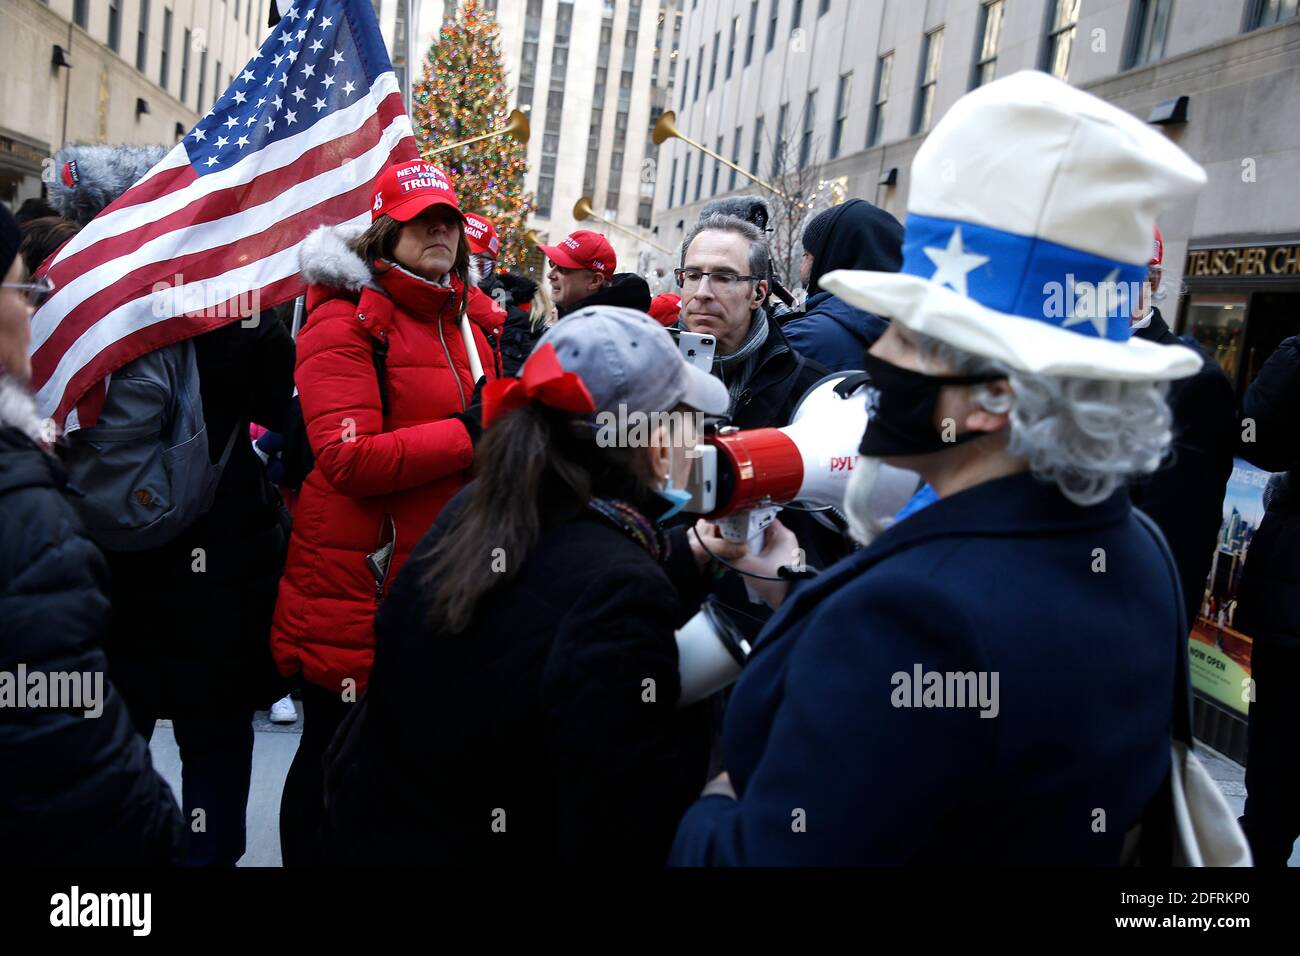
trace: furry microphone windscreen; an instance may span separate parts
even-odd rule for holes
[[[49,203],[65,218],[84,226],[140,179],[169,152],[169,147],[161,145],[130,145],[72,144],[58,151],[53,158],[53,181],[48,184]]]
[[[701,208],[699,220],[718,214],[735,216],[750,222],[762,230],[766,230],[771,217],[771,209],[766,199],[757,196],[747,195],[746,196],[728,197],[710,201]]]

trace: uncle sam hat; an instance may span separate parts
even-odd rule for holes
[[[1194,194],[1207,181],[1203,169],[1163,135],[1121,109],[1041,72],[1022,71],[977,89],[959,99],[925,139],[913,161],[900,273],[839,270],[822,277],[821,287],[850,303],[962,350],[1028,373],[1116,380],[1169,380],[1193,375],[1202,359],[1189,349],[1130,338],[1130,318],[1150,260],[1156,217],[1161,210]]]

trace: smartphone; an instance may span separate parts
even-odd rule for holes
[[[707,335],[682,331],[677,336],[680,351],[688,363],[707,373],[712,372],[713,360],[717,342],[714,337]]]

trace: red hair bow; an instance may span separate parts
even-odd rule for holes
[[[549,343],[543,347],[534,351],[524,365],[520,377],[494,380],[485,386],[482,398],[482,418],[485,429],[497,418],[533,401],[537,401],[549,407],[572,413],[593,413],[596,407],[592,397],[580,376],[573,372],[566,372],[560,364],[553,345]]]

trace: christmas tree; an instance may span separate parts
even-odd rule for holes
[[[423,78],[415,85],[412,122],[421,154],[450,173],[463,210],[481,213],[493,222],[501,243],[499,269],[521,271],[528,252],[525,236],[533,199],[523,188],[527,163],[525,145],[505,134],[431,156],[433,150],[505,127],[510,111],[495,16],[484,12],[478,0],[466,0],[454,20],[444,21],[438,39],[427,54]]]

